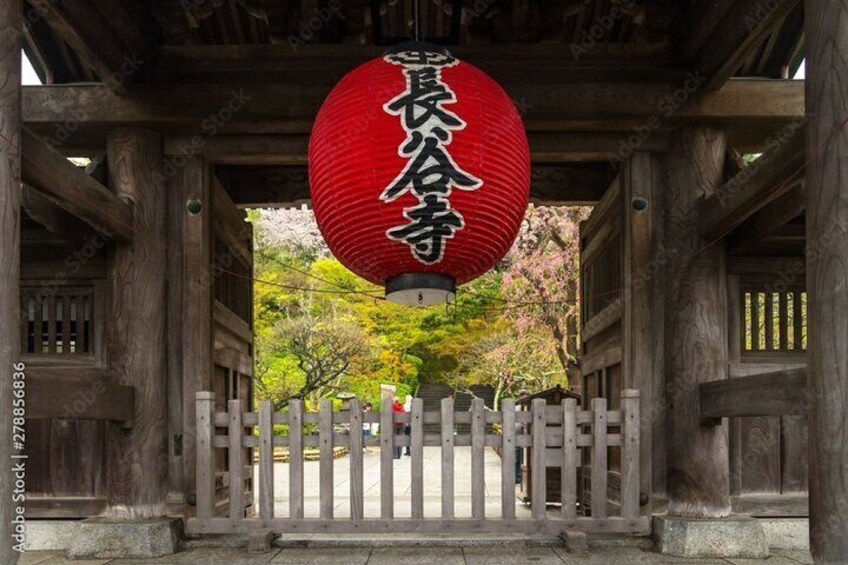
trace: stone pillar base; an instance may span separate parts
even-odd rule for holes
[[[655,516],[653,523],[653,531],[658,551],[665,555],[689,558],[726,558],[753,559],[769,557],[769,550],[764,531],[761,524],[755,519],[744,516],[737,516],[721,519],[692,519],[663,516]]]
[[[90,518],[79,523],[77,535],[68,550],[68,559],[148,559],[172,554],[178,551],[181,534],[180,522],[175,519],[156,519],[136,521],[125,521],[97,518]]]

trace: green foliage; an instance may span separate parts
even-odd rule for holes
[[[269,220],[271,212],[251,211],[249,216],[257,231],[255,266],[255,304],[256,388],[259,398],[269,398],[281,409],[292,396],[303,396],[308,406],[317,408],[319,398],[335,397],[338,393],[351,393],[379,408],[380,384],[392,384],[401,398],[414,393],[421,382],[446,383],[462,389],[475,384],[490,384],[502,394],[516,393],[519,388],[539,388],[553,384],[566,384],[566,378],[548,330],[505,313],[504,274],[511,267],[508,260],[501,271],[496,269],[460,289],[455,304],[415,309],[383,301],[383,290],[356,276],[316,244],[310,226],[296,227],[297,241],[290,242],[280,235],[280,219]],[[313,387],[317,371],[330,377]]]

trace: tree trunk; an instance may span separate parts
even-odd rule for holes
[[[724,134],[708,128],[691,128],[678,131],[672,137],[668,159],[668,184],[666,192],[665,241],[670,262],[664,275],[667,281],[666,310],[666,360],[669,447],[668,464],[669,515],[704,519],[730,515],[728,441],[726,425],[707,427],[700,426],[698,411],[698,387],[700,383],[727,378],[726,309],[726,289],[724,283],[724,247],[704,241],[699,235],[697,205],[700,198],[711,194],[721,181],[725,148]]]
[[[12,457],[23,452],[13,449],[12,442],[13,422],[12,418],[13,382],[21,351],[20,308],[20,215],[21,192],[20,179],[21,156],[20,152],[21,128],[21,58],[22,4],[19,0],[0,0],[0,437],[0,517],[2,542],[0,546],[0,563],[15,565],[19,555],[13,548],[15,509],[23,504],[13,501],[14,481]]]
[[[848,1],[807,0],[805,17],[807,62],[806,99],[808,121],[807,208],[808,373],[809,385],[809,473],[810,547],[816,563],[844,563],[848,556],[848,432],[848,282],[848,142],[843,122],[848,116]]]

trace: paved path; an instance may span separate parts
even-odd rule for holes
[[[590,551],[587,555],[572,555],[557,547],[490,546],[486,547],[414,547],[410,548],[378,547],[288,548],[274,550],[267,554],[251,555],[240,549],[199,549],[155,560],[126,560],[68,561],[60,554],[53,552],[30,552],[23,555],[18,565],[188,565],[192,564],[211,565],[464,565],[668,565],[811,565],[812,561],[806,552],[792,551],[775,551],[769,560],[698,560],[669,558],[635,548],[609,548]]]
[[[441,512],[441,449],[437,447],[424,447],[424,517],[439,517]],[[456,516],[460,518],[471,517],[471,447],[456,447],[455,452],[455,494]],[[364,454],[364,512],[366,518],[380,518],[380,453],[375,447]],[[492,448],[485,451],[485,469],[486,515],[499,518],[501,511],[501,459]],[[395,516],[401,518],[411,516],[411,457],[404,456],[394,462]],[[350,461],[349,456],[334,460],[334,497],[336,518],[347,518],[350,514]],[[306,518],[317,518],[319,514],[319,461],[309,461],[304,464],[304,512]],[[289,472],[288,464],[278,462],[275,466],[275,516],[288,517]],[[529,508],[517,501],[517,518],[530,518]]]

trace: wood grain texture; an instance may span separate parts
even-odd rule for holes
[[[109,429],[108,440],[110,514],[116,517],[143,519],[164,515],[167,491],[168,454],[167,425],[166,290],[167,255],[161,247],[167,236],[166,226],[165,187],[160,170],[162,159],[160,135],[151,131],[132,129],[115,129],[107,137],[108,173],[110,186],[117,195],[133,202],[132,243],[116,243],[110,258],[111,290],[111,307],[107,340],[111,368],[117,383],[134,387],[135,409],[132,428],[128,431]]]
[[[20,185],[21,156],[20,151],[21,129],[21,62],[22,4],[13,0],[0,0],[0,94],[0,282],[0,387],[0,405],[4,414],[8,414],[13,401],[13,382],[14,364],[20,362],[21,336],[18,326],[20,319],[20,219],[21,196]],[[13,501],[14,478],[9,460],[15,452],[12,448],[12,419],[7,416],[0,419],[0,432],[6,440],[0,443],[0,456],[4,463],[0,467],[0,532],[4,541],[0,546],[0,562],[15,565],[21,553],[12,550],[12,522],[16,505]]]
[[[23,88],[23,117],[27,125],[51,125],[64,122],[68,115],[75,115],[81,124],[124,124],[175,130],[187,133],[200,132],[203,120],[225,108],[237,108],[227,126],[227,132],[233,134],[277,134],[308,133],[321,102],[329,94],[332,84],[318,84],[315,74],[304,73],[296,90],[289,83],[275,84],[259,81],[204,84],[200,89],[197,84],[134,85],[132,97],[118,96],[105,86],[89,85],[71,85],[58,89],[30,86]],[[501,83],[512,98],[533,100],[533,111],[525,120],[527,131],[631,131],[632,126],[645,126],[645,119],[656,116],[658,108],[665,108],[665,97],[674,95],[680,88],[676,83],[659,84],[615,82],[607,83],[591,82],[555,85],[538,82],[538,71],[528,69],[509,84]],[[803,117],[803,85],[792,81],[745,80],[731,80],[718,91],[706,94],[683,105],[668,118],[671,123],[701,122],[705,120],[733,120],[737,126],[756,125],[766,117],[780,122]],[[168,101],[167,106],[160,103],[164,96]]]
[[[212,350],[212,319],[211,258],[210,189],[206,165],[202,158],[194,157],[186,159],[184,166],[172,177],[171,190],[176,191],[179,204],[177,215],[170,220],[181,223],[182,238],[175,243],[183,262],[181,314],[181,367],[179,376],[183,392],[183,465],[186,494],[194,492],[194,434],[190,424],[194,419],[194,396],[198,391],[212,390],[213,355]],[[200,200],[203,210],[197,215],[188,214],[185,203],[194,199]],[[185,505],[186,514],[191,512],[190,506]]]
[[[699,385],[699,413],[702,418],[716,418],[746,416],[769,416],[802,415],[807,413],[807,406],[804,400],[807,383],[807,369],[801,368],[741,377],[726,380],[703,383]]]
[[[381,401],[379,430],[380,438],[380,487],[381,509],[380,515],[382,519],[390,519],[394,517],[394,500],[393,495],[394,475],[393,471],[394,441],[395,436],[393,423],[392,396],[384,393]]]
[[[289,405],[289,451],[290,455],[289,468],[289,485],[290,489],[289,496],[289,518],[294,519],[304,518],[304,469],[303,446],[303,400],[294,398]]]
[[[270,400],[261,400],[259,414],[259,438],[260,446],[259,451],[260,457],[258,470],[259,474],[259,499],[260,517],[271,520],[274,516],[274,478],[273,437],[274,433],[272,420],[273,408]]]
[[[411,421],[410,419],[411,433],[410,439],[411,445],[410,449],[411,465],[411,517],[421,519],[424,515],[424,442],[423,399],[415,398],[412,402]]]
[[[332,401],[328,399],[323,399],[320,404],[319,411],[319,445],[320,463],[319,467],[320,485],[320,519],[332,519],[334,504],[333,489],[334,485],[333,474],[333,441],[332,436],[333,430],[332,421],[333,413]]]
[[[640,491],[646,493],[652,492],[654,454],[661,444],[654,446],[652,439],[656,420],[662,419],[663,398],[655,393],[663,384],[654,382],[663,375],[656,369],[655,348],[664,329],[656,320],[661,320],[661,300],[657,299],[654,288],[664,278],[659,272],[663,261],[659,231],[663,175],[657,158],[650,153],[638,152],[632,155],[623,168],[622,183],[622,206],[624,219],[623,242],[623,281],[624,291],[622,321],[622,370],[625,388],[639,389],[641,395],[639,401],[646,407],[645,418],[640,419]],[[638,210],[633,205],[639,198],[648,204],[646,209]]]
[[[807,0],[805,17],[807,64],[806,99],[808,122],[807,232],[808,356],[810,411],[809,417],[810,529],[811,553],[818,563],[841,563],[848,554],[848,483],[844,478],[848,465],[848,318],[848,206],[848,138],[841,124],[848,114],[848,99],[845,95],[848,84],[848,0]]]
[[[245,466],[243,445],[244,425],[242,421],[242,400],[234,399],[227,402],[229,419],[228,432],[228,469],[229,481],[228,485],[229,499],[229,518],[231,522],[237,522],[245,516],[245,479],[244,472]]]
[[[23,181],[68,213],[78,218],[107,237],[129,242],[133,236],[133,215],[132,205],[121,199],[119,194],[112,192],[67,159],[43,139],[31,131],[24,129],[21,140],[23,161],[22,176]]]
[[[485,514],[485,407],[483,398],[473,398],[471,409],[471,438],[472,442],[471,465],[472,507],[472,517],[476,519],[483,519]]]
[[[516,453],[516,442],[515,401],[511,399],[504,399],[501,404],[502,416],[501,487],[502,511],[501,515],[503,519],[515,518],[515,495],[516,483],[515,479]]]
[[[577,506],[577,470],[580,455],[577,445],[577,400],[572,398],[562,400],[563,416],[562,428],[563,432],[563,441],[561,477],[562,518],[567,520],[576,518]]]
[[[213,415],[215,398],[214,393],[206,392],[198,392],[196,396],[196,455],[197,517],[201,519],[208,519],[214,516],[215,488],[215,460],[213,446],[213,438],[215,434],[215,429],[213,423]]]
[[[350,401],[350,414],[349,418],[350,424],[350,504],[352,520],[361,520],[364,516],[364,500],[363,437],[363,414],[362,403],[358,398]]]
[[[531,405],[532,417],[531,486],[531,515],[536,520],[544,520],[547,500],[546,483],[546,417],[545,413],[546,401],[538,398],[533,400]]]
[[[683,129],[676,132],[667,161],[667,182],[665,204],[665,232],[666,252],[672,266],[666,275],[665,342],[668,414],[668,474],[669,514],[683,517],[710,518],[727,516],[730,512],[727,430],[725,426],[701,427],[698,415],[699,383],[727,379],[726,308],[726,290],[723,280],[724,246],[708,246],[698,233],[698,201],[713,194],[721,180],[725,151],[725,140],[722,133],[705,127]]]
[[[442,519],[451,519],[455,517],[454,491],[455,487],[454,456],[454,399],[450,397],[441,399],[441,450],[442,454],[441,469]]]

